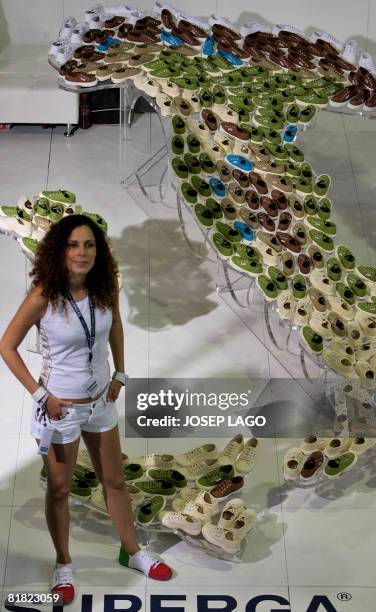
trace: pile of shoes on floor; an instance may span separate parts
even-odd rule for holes
[[[244,441],[243,436],[239,434],[232,438],[220,453],[214,443],[206,443],[180,455],[162,454],[151,454],[132,459],[123,453],[123,473],[130,497],[135,518],[140,525],[146,526],[157,522],[171,529],[176,530],[192,535],[203,535],[205,539],[230,554],[239,553],[241,540],[256,525],[256,515],[254,511],[246,508],[241,500],[229,500],[222,512],[218,525],[213,524],[211,519],[221,510],[221,503],[243,490],[245,477],[254,470],[261,443],[255,438]],[[95,473],[87,449],[80,449],[71,485],[71,496],[107,514],[106,502],[101,485]],[[41,486],[46,487],[46,472],[43,466],[40,475]],[[172,501],[172,509],[165,508]]]
[[[0,233],[4,233],[18,240],[23,251],[31,258],[35,255],[38,244],[50,227],[64,217],[80,213],[92,219],[106,234],[107,230],[107,223],[99,214],[83,211],[81,206],[76,203],[76,196],[73,192],[63,189],[58,190],[42,190],[37,198],[21,196],[18,201],[17,205],[0,205]]]
[[[321,474],[330,479],[336,478],[342,475],[354,467],[357,462],[359,456],[362,456],[376,445],[376,438],[366,438],[361,436],[350,438],[319,438],[315,436],[310,436],[304,439],[299,447],[293,447],[288,450],[284,458],[284,476],[287,481],[296,481],[300,476],[301,482],[305,483],[316,482],[317,478]]]

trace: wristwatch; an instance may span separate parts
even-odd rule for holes
[[[123,386],[126,386],[126,382],[129,377],[127,374],[121,372],[115,371],[112,376],[112,380],[116,380],[120,382]]]

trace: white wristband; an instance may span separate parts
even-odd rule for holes
[[[39,386],[38,388],[32,395],[33,400],[38,403],[45,397],[48,392],[43,386]]]
[[[116,380],[118,381],[124,386],[126,385],[126,381],[128,377],[125,373],[123,373],[115,371],[112,377],[112,380]]]

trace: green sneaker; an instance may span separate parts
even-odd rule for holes
[[[292,104],[287,107],[286,114],[286,118],[287,122],[291,124],[295,124],[299,122],[300,116],[300,112],[299,108],[296,104]]]
[[[309,326],[305,326],[300,329],[300,334],[302,342],[306,349],[316,354],[320,354],[323,350],[323,338],[318,334]]]
[[[325,234],[317,230],[311,229],[313,230],[309,230],[309,235],[312,241],[316,244],[322,249],[327,252],[333,252],[334,248],[334,244],[332,238]]]
[[[34,239],[25,237],[21,239],[21,247],[24,251],[25,252],[33,257],[35,256],[37,251],[39,242]]]
[[[86,500],[90,499],[92,492],[91,486],[88,481],[77,478],[73,475],[70,490],[70,495],[80,500]]]
[[[273,301],[277,299],[279,291],[277,285],[269,278],[265,274],[260,274],[257,278],[257,282],[259,287],[264,294],[265,299],[268,301]]]
[[[184,77],[172,78],[170,80],[179,87],[183,89],[187,89],[193,91],[197,91],[199,87],[199,86],[198,82],[196,77],[191,76],[185,76],[187,77],[182,76]]]
[[[332,77],[324,77],[310,81],[307,81],[305,84],[306,89],[311,90],[315,90],[319,88],[326,87],[333,84],[336,80]]]
[[[215,85],[212,91],[213,100],[215,104],[220,105],[222,105],[226,103],[226,95],[225,90],[222,86],[218,85]]]
[[[244,96],[229,96],[228,101],[236,110],[236,111],[243,110],[247,111],[248,113],[253,111],[254,107],[253,100],[249,97],[242,95]]]
[[[334,478],[339,476],[347,471],[354,466],[357,460],[357,455],[353,452],[348,452],[338,458],[329,460],[327,464],[324,469],[324,473],[326,477],[330,478]]]
[[[210,108],[212,107],[214,102],[212,92],[208,89],[201,89],[199,95],[199,99],[202,107],[205,108]]]
[[[228,75],[224,75],[220,77],[213,77],[212,81],[214,85],[219,85],[223,87],[232,87],[239,84],[241,81],[241,77],[237,75],[230,74]]]
[[[336,292],[344,301],[350,305],[354,305],[355,303],[355,296],[353,292],[348,286],[341,282],[337,282],[336,285]]]
[[[144,471],[141,465],[137,463],[131,463],[129,464],[123,468],[123,472],[124,478],[127,481],[132,481],[143,477]]]
[[[201,70],[211,76],[215,76],[220,73],[220,68],[216,63],[211,60],[211,58],[205,58],[197,56],[196,56],[193,61],[200,66]]]
[[[282,272],[277,268],[273,266],[269,266],[271,267],[268,267],[267,272],[271,280],[276,284],[278,289],[281,290],[286,290],[288,287],[288,283],[287,278],[283,272]]]
[[[264,134],[262,130],[259,128],[252,126],[250,130],[250,137],[251,141],[255,143],[259,143],[263,142],[264,138]]]
[[[234,106],[230,104],[228,108],[236,112],[238,112],[239,120],[242,124],[243,123],[247,124],[245,128],[249,129],[250,114],[251,113],[244,109],[241,109],[237,110]]]
[[[289,154],[290,158],[293,162],[297,162],[300,163],[304,162],[304,154],[299,148],[294,145],[290,145],[286,144],[285,147]]]
[[[144,525],[152,523],[159,514],[164,508],[166,504],[166,498],[160,495],[155,495],[150,498],[147,502],[142,504],[138,511],[137,516],[137,522]]]
[[[360,265],[362,266],[357,266],[357,271],[360,276],[364,278],[366,282],[375,283],[376,283],[376,267],[366,266],[364,266]]]
[[[317,212],[317,203],[316,199],[313,195],[309,195],[304,198],[303,206],[304,204],[304,209],[307,215],[315,215]]]
[[[221,233],[217,232],[212,235],[212,242],[214,247],[222,258],[228,258],[232,256],[233,252],[233,246]]]
[[[222,218],[223,214],[222,209],[220,205],[216,200],[212,198],[208,198],[205,203],[206,208],[211,212],[213,219],[217,220]]]
[[[263,272],[263,267],[259,260],[240,256],[235,254],[230,261],[232,266],[233,266],[239,270],[248,274],[252,276],[257,276]]]
[[[223,480],[234,477],[234,470],[233,465],[229,464],[227,465],[223,465],[219,467],[212,470],[205,476],[200,477],[196,482],[197,486],[201,489],[206,490],[210,490],[214,487],[221,483]]]
[[[356,305],[357,309],[368,314],[372,316],[376,316],[376,301],[371,301],[373,302],[357,302]]]
[[[190,179],[195,190],[201,195],[205,197],[210,197],[211,195],[211,188],[209,184],[200,177],[195,175]]]
[[[253,120],[254,124],[258,127],[262,127],[266,128],[270,130],[282,130],[284,126],[284,122],[271,113],[266,113],[264,114],[258,114],[254,115]]]
[[[298,274],[293,276],[292,281],[292,289],[293,295],[295,299],[302,299],[306,296],[307,292],[307,287],[305,279],[303,275]]]
[[[55,202],[61,204],[74,204],[76,201],[76,197],[74,193],[66,190],[58,190],[54,191],[43,191],[38,195],[42,198],[47,198],[51,202]]]
[[[299,177],[297,181],[294,181],[293,186],[297,193],[303,195],[308,194],[312,194],[312,182],[308,180],[301,177]]]
[[[211,158],[207,153],[201,153],[199,156],[199,161],[203,172],[207,174],[213,174],[216,170],[216,165]]]
[[[243,259],[253,259],[262,263],[262,256],[259,250],[255,247],[237,243],[234,246],[237,255],[241,257]]]
[[[181,186],[181,192],[185,200],[190,204],[195,204],[197,203],[198,193],[189,182],[184,182]]]
[[[35,205],[35,215],[39,215],[38,216],[47,218],[50,210],[50,204],[48,199],[44,197],[36,200]]]
[[[213,226],[213,216],[212,212],[204,205],[199,203],[194,206],[194,212],[199,222],[206,227],[210,227]]]
[[[304,161],[301,165],[300,170],[300,176],[303,178],[312,182],[313,178],[312,166],[308,163]]]
[[[321,107],[325,107],[329,104],[329,99],[327,95],[319,93],[312,92],[308,92],[301,95],[296,96],[297,101],[304,105],[313,105]]]
[[[162,495],[166,497],[173,497],[176,492],[176,488],[169,481],[159,480],[142,480],[134,483],[134,486],[145,494],[146,497],[150,497],[156,495]]]
[[[288,162],[290,163],[285,164],[285,170],[288,176],[299,177],[300,175],[300,165],[293,162]]]
[[[353,273],[348,273],[346,277],[346,282],[350,289],[356,296],[361,298],[366,296],[367,292],[367,286],[360,277]]]
[[[320,197],[325,196],[329,189],[331,185],[331,179],[329,175],[326,174],[322,174],[317,177],[314,187],[314,193],[318,196]]]
[[[171,144],[172,150],[175,155],[181,155],[184,153],[185,145],[184,140],[181,135],[175,135],[172,139]]]
[[[318,216],[322,219],[327,221],[330,217],[332,205],[331,201],[327,198],[321,198],[318,202]]]
[[[188,168],[190,174],[192,174],[196,175],[201,173],[201,165],[199,159],[195,156],[190,153],[186,153],[184,156],[184,162]]]
[[[355,258],[354,256],[348,248],[342,245],[340,245],[336,247],[336,255],[340,262],[343,268],[347,270],[354,270],[355,266]]]
[[[12,206],[2,205],[4,206],[0,206],[0,216],[11,217],[17,217],[19,210],[20,209],[16,206]]]
[[[95,472],[84,467],[76,463],[74,470],[74,477],[78,480],[82,480],[88,482],[91,488],[95,488],[99,486],[100,482],[96,476]]]
[[[275,158],[279,160],[287,160],[289,157],[288,153],[282,145],[268,145],[268,148],[271,155]]]
[[[177,157],[176,157],[174,158],[173,158],[171,163],[173,170],[177,177],[181,179],[185,179],[188,178],[189,173],[187,165],[185,164],[181,158]]]
[[[160,480],[169,482],[177,488],[182,488],[187,486],[187,481],[183,474],[177,470],[171,469],[149,469],[146,473],[147,477],[153,480]]]
[[[174,115],[172,118],[172,123],[173,131],[177,134],[184,134],[186,126],[184,120],[178,115]]]
[[[170,65],[166,65],[166,66],[151,70],[149,73],[150,78],[157,79],[166,79],[171,80],[174,78],[178,78],[181,71],[177,68],[175,68]]]
[[[189,134],[187,138],[187,145],[190,153],[193,154],[198,154],[200,151],[201,147],[201,143],[197,136],[193,134]]]
[[[342,268],[337,258],[333,257],[329,257],[326,263],[327,274],[330,280],[337,282],[341,280],[342,274]]]
[[[63,216],[64,212],[64,207],[61,205],[57,204],[55,205],[51,205],[49,214],[48,216],[50,220],[54,223],[58,222]]]
[[[309,226],[322,232],[325,234],[332,236],[336,236],[336,224],[332,222],[328,221],[324,221],[315,217],[311,216],[307,216],[306,221]]]
[[[231,226],[227,224],[221,222],[217,222],[216,227],[217,231],[221,233],[230,243],[239,242],[243,239],[242,238],[241,234]]]
[[[265,108],[274,109],[278,110],[283,111],[283,102],[280,98],[275,96],[267,97],[258,95],[253,97],[253,103],[255,107],[260,108]]]
[[[299,119],[299,123],[301,123],[305,125],[307,125],[312,122],[315,117],[317,112],[317,108],[313,105],[309,105],[305,107],[300,111]]]
[[[266,146],[269,146],[269,143],[276,144],[280,144],[281,142],[281,134],[279,133],[275,130],[270,130],[266,128],[263,128],[263,133],[266,140],[269,141]]]
[[[96,223],[101,230],[105,233],[107,233],[108,227],[107,222],[99,215],[95,213],[92,213],[83,211],[81,214],[86,216]]]

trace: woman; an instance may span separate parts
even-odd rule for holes
[[[129,555],[129,567],[143,571],[147,576],[159,580],[167,580],[173,575],[170,568],[139,549],[133,524],[130,498],[123,479],[121,451],[115,402],[125,381],[123,331],[118,302],[118,289],[115,263],[102,230],[90,219],[82,215],[74,215],[64,218],[50,229],[39,246],[31,274],[33,279],[32,288],[9,325],[0,343],[0,352],[8,367],[33,397],[32,431],[42,455],[47,475],[46,514],[47,524],[56,552],[56,563],[51,590],[62,594],[64,603],[68,603],[74,599],[74,586],[72,562],[69,550],[69,512],[68,499],[81,433],[89,452],[96,473],[102,484],[109,513],[120,537],[122,545]],[[38,382],[32,377],[17,349],[32,325],[39,327],[43,360],[42,371]],[[108,341],[110,345],[116,371],[109,383]]]

